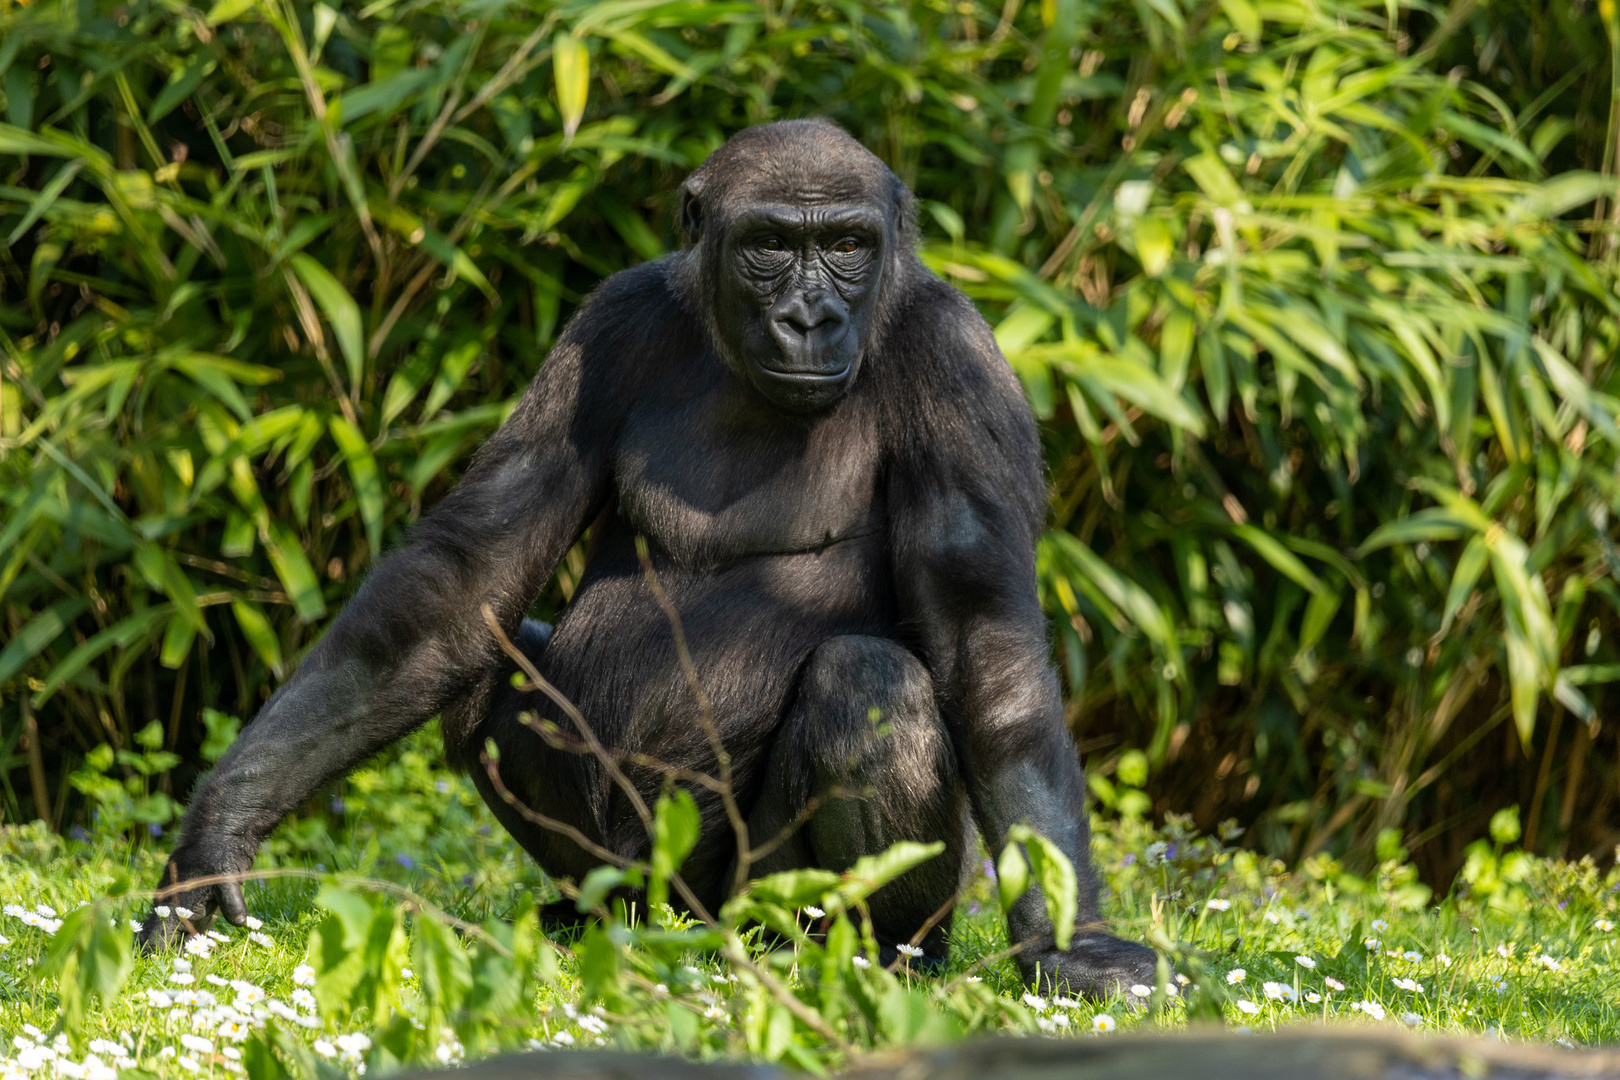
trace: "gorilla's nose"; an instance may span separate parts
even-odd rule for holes
[[[797,294],[776,305],[770,313],[770,330],[783,354],[783,358],[792,369],[809,373],[830,373],[831,368],[844,366],[834,355],[847,331],[847,314],[841,304],[826,296]]]

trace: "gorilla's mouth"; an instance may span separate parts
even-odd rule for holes
[[[835,370],[824,370],[816,368],[797,368],[762,362],[757,365],[761,372],[773,378],[799,382],[809,385],[835,383],[847,378],[851,370],[851,364],[846,360],[841,367]]]

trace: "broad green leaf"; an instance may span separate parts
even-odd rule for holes
[[[334,417],[329,423],[329,428],[345,459],[353,482],[369,546],[369,556],[374,561],[382,555],[382,521],[385,505],[385,500],[380,473],[375,457],[360,430],[341,417]]]
[[[326,606],[315,574],[296,536],[282,525],[271,523],[268,537],[263,537],[268,555],[300,618],[307,622],[323,617],[326,613]]]
[[[1009,911],[1030,886],[1029,866],[1018,843],[1008,840],[997,861],[996,870],[999,903],[1004,913]]]
[[[89,606],[89,600],[82,597],[72,597],[60,601],[29,619],[0,652],[0,685],[9,680],[30,660],[63,633],[70,621]]]
[[[365,357],[361,316],[358,306],[343,284],[315,259],[300,252],[290,259],[293,269],[332,326],[342,354],[346,360],[351,388],[358,388],[364,371]]]
[[[845,905],[852,904],[869,896],[878,889],[914,867],[939,855],[944,849],[944,842],[924,843],[902,841],[894,844],[881,853],[862,857],[842,875],[843,882],[838,891]]]
[[[209,26],[216,26],[222,23],[240,18],[254,9],[258,4],[258,0],[219,0],[209,11],[205,20]]]
[[[1041,887],[1048,916],[1052,923],[1058,950],[1067,950],[1072,940],[1078,912],[1078,879],[1072,862],[1056,844],[1026,825],[1016,825],[1008,831],[1009,848],[1014,842],[1024,844],[1036,879]]]
[[[1325,592],[1325,586],[1304,564],[1277,539],[1260,527],[1244,524],[1236,524],[1230,527],[1232,533],[1247,544],[1278,571],[1313,594]]]
[[[668,881],[678,870],[699,839],[702,821],[696,803],[689,791],[678,787],[671,796],[660,796],[654,807],[654,832],[648,888],[649,915],[661,918],[660,909],[668,901]]]
[[[590,72],[589,52],[585,42],[571,32],[563,31],[554,37],[552,58],[558,107],[563,122],[565,142],[571,141],[578,129],[587,103]]]
[[[279,640],[268,620],[257,606],[245,600],[232,601],[232,611],[243,634],[259,657],[278,679],[283,677],[282,656]]]

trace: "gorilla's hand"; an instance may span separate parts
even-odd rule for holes
[[[240,882],[236,880],[218,880],[222,875],[239,874],[250,868],[252,860],[218,851],[208,851],[182,845],[173,852],[165,869],[154,900],[154,909],[143,922],[137,941],[143,952],[148,953],[171,946],[190,934],[205,932],[219,913],[234,925],[244,925],[248,917]]]
[[[1024,949],[1016,958],[1025,983],[1040,982],[1039,992],[1061,992],[1093,999],[1102,999],[1128,991],[1134,984],[1152,986],[1156,983],[1157,954],[1148,946],[1118,938],[1097,928],[1079,928],[1067,951],[1058,951],[1049,939],[1046,948]]]

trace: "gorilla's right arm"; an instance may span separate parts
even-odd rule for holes
[[[630,394],[623,375],[650,345],[647,326],[658,321],[662,283],[641,270],[618,275],[578,312],[510,418],[477,454],[462,481],[414,529],[410,545],[382,560],[287,683],[274,694],[195,792],[160,885],[159,903],[191,910],[191,928],[203,929],[217,912],[239,925],[247,915],[238,883],[188,888],[188,880],[248,870],[260,843],[284,817],[322,786],[442,712],[447,734],[467,736],[478,722],[503,669],[503,657],[480,612],[488,603],[507,633],[514,636],[529,605],[608,494],[609,454]],[[162,944],[184,929],[175,916],[161,920],[152,916],[142,931],[143,944]]]

